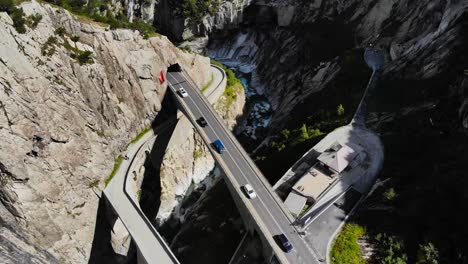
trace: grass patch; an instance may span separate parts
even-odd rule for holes
[[[226,72],[227,82],[226,88],[223,94],[223,95],[226,99],[226,108],[230,108],[228,107],[237,99],[237,95],[243,90],[243,87],[239,79],[236,77],[234,72],[223,64],[215,60],[211,59],[211,64],[215,65],[221,68]]]
[[[146,37],[148,38],[157,37],[161,38],[162,36],[162,35],[156,32],[151,32],[147,34]]]
[[[105,179],[105,185],[106,187],[115,175],[123,159],[122,155],[119,155],[116,160],[112,171],[110,175]]]
[[[351,264],[364,264],[368,262],[362,258],[361,254],[361,250],[358,244],[357,245],[357,240],[365,234],[365,229],[359,225],[351,223],[347,223],[342,230],[338,236],[332,247],[330,255],[332,264],[344,264],[342,263]]]
[[[200,149],[195,151],[194,150],[193,157],[194,159],[198,159],[198,158],[202,157],[203,153],[204,152]]]
[[[153,128],[149,127],[147,128],[146,128],[142,131],[133,139],[131,141],[129,144],[129,145],[136,142],[140,139],[148,132]]]
[[[213,84],[214,78],[213,74],[211,74],[211,78],[210,80],[201,90],[202,94],[204,92]]]

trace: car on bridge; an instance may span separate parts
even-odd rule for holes
[[[253,199],[257,196],[253,188],[250,184],[245,184],[247,185],[242,186],[242,188],[245,193],[249,199]]]
[[[224,153],[225,149],[225,148],[222,142],[220,141],[222,140],[216,139],[213,144],[218,153],[220,154]]]
[[[180,88],[179,91],[179,95],[180,93],[181,97],[186,98],[184,97],[188,97],[188,94],[184,88]]]
[[[204,117],[200,117],[197,121],[198,124],[202,127],[208,126],[207,125],[207,123]]]
[[[274,235],[274,239],[279,245],[282,249],[284,251],[287,253],[291,252],[293,248],[292,244],[289,241],[287,237],[284,234]]]

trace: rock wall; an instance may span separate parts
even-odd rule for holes
[[[185,18],[175,11],[180,7],[181,1],[161,0],[156,3],[154,20],[156,27],[176,41],[182,41],[190,39],[192,41],[197,38],[204,37],[215,31],[224,30],[235,28],[243,21],[244,9],[250,5],[252,1],[250,0],[233,0],[219,1],[219,5],[216,12],[212,13],[207,13],[202,19],[201,23],[196,24],[190,23],[190,18]]]
[[[209,59],[182,52],[163,36],[145,40],[136,32],[128,30],[111,30],[97,24],[81,22],[65,11],[35,2],[21,4],[26,14],[40,13],[43,17],[36,29],[30,29],[24,34],[18,34],[13,27],[11,18],[4,12],[0,13],[0,117],[0,180],[0,220],[0,263],[32,262],[43,263],[87,263],[93,237],[98,200],[104,179],[111,173],[115,158],[131,139],[140,131],[149,126],[161,107],[161,101],[166,91],[165,84],[161,85],[158,80],[159,72],[175,61],[182,63],[200,85],[209,81]],[[74,47],[79,49],[92,51],[92,63],[80,65],[73,57]],[[62,37],[53,32],[62,26],[67,33]],[[79,41],[75,44],[69,40],[71,35],[78,35]],[[46,50],[51,55],[43,55]],[[67,40],[70,45],[63,45]]]
[[[371,44],[376,45],[388,52],[390,61],[383,78],[392,78],[426,80],[435,76],[446,75],[450,73],[452,63],[456,62],[458,74],[463,71],[461,55],[465,54],[462,47],[466,40],[462,32],[466,21],[463,15],[467,9],[467,3],[462,1],[444,1],[428,0],[415,2],[375,0],[345,2],[333,0],[299,1],[278,1],[258,2],[252,7],[257,9],[257,14],[263,14],[263,18],[247,16],[243,22],[250,27],[236,34],[219,34],[211,36],[212,40],[208,50],[211,57],[222,58],[240,61],[239,70],[251,74],[254,81],[269,99],[275,111],[268,134],[274,134],[284,127],[295,113],[306,108],[305,102],[314,103],[313,97],[320,91],[339,85],[351,85],[337,82],[345,75],[353,74],[352,69],[345,70],[344,66],[350,58],[349,53],[363,48]],[[464,99],[455,98],[461,117],[466,124],[466,104]],[[455,85],[461,87],[460,78],[454,76]],[[356,105],[349,105],[350,113]],[[462,93],[463,88],[459,88],[457,93]]]

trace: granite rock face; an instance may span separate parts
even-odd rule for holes
[[[27,15],[35,13],[41,14],[43,18],[35,29],[30,29],[24,34],[18,34],[12,25],[12,19],[4,12],[0,13],[0,109],[0,209],[1,213],[0,240],[0,263],[16,263],[23,258],[25,263],[87,263],[93,237],[97,206],[104,179],[110,174],[116,157],[133,137],[151,123],[161,109],[161,102],[166,92],[166,84],[158,81],[160,70],[165,71],[168,65],[179,62],[189,71],[199,85],[209,82],[209,59],[180,51],[165,37],[154,37],[146,40],[137,32],[126,30],[111,30],[98,24],[81,22],[65,11],[35,2],[28,2],[21,5]],[[92,52],[92,63],[80,65],[73,55],[76,49]],[[63,36],[54,34],[54,30],[62,26],[67,33]],[[69,38],[75,34],[80,40],[74,43]]]
[[[275,134],[286,125],[290,116],[320,91],[332,87],[344,72],[343,65],[350,59],[349,53],[358,50],[362,50],[370,45],[376,46],[388,53],[389,62],[382,79],[392,78],[403,80],[426,80],[439,76],[448,76],[458,72],[452,78],[453,91],[447,90],[446,96],[453,94],[464,95],[464,88],[462,61],[463,47],[467,43],[462,29],[466,23],[465,15],[468,7],[465,1],[444,1],[428,0],[415,2],[374,0],[358,1],[319,0],[313,1],[295,1],[277,0],[275,1],[256,1],[250,6],[258,10],[258,17],[246,17],[243,22],[250,27],[227,37],[223,34],[212,35],[208,52],[210,56],[220,60],[235,61],[234,67],[241,72],[251,75],[252,82],[269,100],[274,111],[268,135]],[[453,98],[458,108],[459,116],[466,128],[467,112],[466,96]],[[451,65],[458,67],[456,71]]]

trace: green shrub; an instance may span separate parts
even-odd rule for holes
[[[44,56],[51,56],[55,53],[56,49],[55,45],[57,45],[57,38],[53,36],[50,36],[46,42],[42,45],[41,50],[41,54]]]
[[[63,37],[66,33],[66,32],[65,28],[61,27],[58,28],[53,32],[57,35]]]
[[[394,188],[392,187],[388,189],[384,192],[383,196],[389,201],[392,201],[398,196]]]
[[[194,26],[200,24],[202,20],[205,15],[212,14],[216,13],[218,9],[220,4],[220,0],[184,0],[180,6],[177,10],[178,13],[183,16],[183,18],[189,19],[189,25]]]
[[[35,14],[28,16],[26,19],[26,23],[31,29],[35,29],[39,23],[42,19],[42,15],[40,14]]]
[[[365,264],[366,260],[363,259],[361,255],[361,251],[357,241],[360,237],[364,236],[365,232],[364,228],[356,224],[350,223],[345,224],[342,230],[336,239],[331,250],[330,255],[332,264]]]
[[[13,0],[0,0],[0,12],[7,12],[9,15],[12,12],[15,7],[15,4]]]
[[[13,25],[18,33],[22,34],[26,32],[25,24],[26,22],[22,8],[14,8],[10,15],[13,21]]]
[[[438,264],[439,251],[438,253],[438,251],[432,243],[427,243],[429,244],[419,245],[419,249],[417,255],[417,259],[416,264]]]
[[[344,108],[342,104],[339,104],[337,108],[337,115],[339,116],[343,116],[345,112]]]
[[[375,238],[378,251],[376,255],[377,260],[382,264],[406,264],[408,260],[407,256],[405,252],[404,244],[402,240],[395,236],[391,236],[384,233],[382,234],[379,233]]]
[[[88,64],[93,62],[92,58],[93,52],[89,51],[84,51],[80,53],[79,53],[76,58],[78,61],[80,65]]]
[[[70,40],[75,43],[75,46],[78,41],[79,41],[80,37],[76,35],[74,35],[70,37]]]

